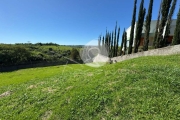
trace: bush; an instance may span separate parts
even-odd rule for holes
[[[70,58],[74,60],[79,58],[79,51],[77,49],[73,48],[71,51],[70,57],[72,57]]]

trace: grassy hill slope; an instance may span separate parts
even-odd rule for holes
[[[11,119],[44,119],[42,120],[51,119],[95,119],[149,119],[180,119],[180,55],[172,55],[170,56],[148,57],[143,57],[129,60],[119,63],[108,65],[98,68],[93,68],[83,65],[69,65],[22,70],[6,73],[0,73],[0,119],[4,120]]]

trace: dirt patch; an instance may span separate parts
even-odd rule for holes
[[[42,91],[50,93],[54,93],[56,90],[57,89],[53,89],[50,87],[46,88],[45,87]]]
[[[41,82],[37,83],[37,85],[42,85],[46,83],[44,82]]]
[[[88,73],[87,76],[93,76],[93,73]]]
[[[143,90],[144,91],[148,89],[144,87],[125,87],[125,89],[132,90]]]
[[[3,93],[0,95],[0,98],[8,96],[12,93],[11,91],[7,91]]]
[[[36,85],[31,85],[26,89],[31,89],[36,88]]]
[[[44,115],[42,116],[42,120],[47,120],[51,117],[52,113],[52,111],[46,111]]]
[[[73,88],[73,86],[68,86],[70,87],[65,88],[65,90],[69,90]]]

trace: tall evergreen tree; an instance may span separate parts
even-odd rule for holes
[[[101,50],[101,54],[104,55],[105,42],[105,36],[103,36],[102,39],[102,45]]]
[[[105,47],[107,51],[108,48],[108,32],[106,30],[105,41]]]
[[[159,48],[164,47],[164,46],[163,31],[168,17],[169,9],[171,5],[172,0],[163,0],[162,6],[161,13],[162,16],[159,30],[159,34],[158,38],[159,46],[158,45]]]
[[[118,56],[118,52],[119,42],[120,30],[120,26],[118,29],[117,39],[116,46],[116,56]]]
[[[177,17],[176,26],[173,39],[172,44],[175,45],[180,44],[180,7],[179,10]]]
[[[134,29],[136,18],[136,8],[137,0],[134,0],[134,4],[133,15],[131,25],[130,37],[129,44],[128,54],[131,54],[132,52],[132,48],[134,37]]]
[[[124,30],[125,31],[124,36],[124,56],[126,54],[127,48],[127,32]]]
[[[172,17],[174,13],[175,8],[176,6],[177,0],[173,0],[173,2],[171,6],[170,12],[168,16],[168,18],[166,24],[164,36],[163,40],[164,38],[163,42],[164,40],[164,46],[166,46],[170,43],[168,43],[168,39],[170,32],[170,27],[172,19]]]
[[[148,50],[149,39],[149,35],[151,23],[152,13],[153,4],[153,0],[150,0],[148,11],[148,13],[146,17],[145,28],[145,35],[144,39],[143,50],[146,51]]]
[[[113,36],[114,36],[114,32],[112,30],[111,41],[111,47],[110,54],[111,52],[111,57],[113,57],[113,45],[114,41]]]
[[[143,26],[145,14],[146,13],[146,9],[144,7],[144,0],[141,0],[140,8],[139,12],[138,21],[136,27],[136,34],[134,46],[134,53],[137,53],[138,51],[138,46],[139,48],[141,38]]]
[[[125,29],[124,31],[122,37],[121,45],[120,50],[120,57],[123,53],[122,51],[124,43]]]
[[[100,34],[98,41],[98,48],[101,49],[101,36]]]
[[[114,33],[115,31],[114,36],[114,44],[113,49],[114,47],[113,52],[113,57],[117,56],[116,55],[116,37],[117,25],[117,21],[116,24],[115,29]]]
[[[102,46],[104,46],[104,37],[103,35],[102,42]]]
[[[110,58],[111,56],[111,33],[109,33],[108,38],[109,42],[108,40],[109,47],[108,45],[108,53]]]
[[[158,39],[159,31],[159,24],[161,16],[161,15],[162,1],[162,0],[161,1],[159,9],[157,21],[156,25],[156,29],[154,38],[153,43],[153,45],[156,49],[159,45]]]

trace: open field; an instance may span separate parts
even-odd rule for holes
[[[172,55],[170,56],[142,57],[121,62],[114,64],[109,64],[99,68],[92,68],[85,65],[67,65],[50,67],[26,69],[5,73],[0,73],[0,120],[21,119],[40,119],[44,120],[51,119],[49,120],[60,119],[75,119],[79,120],[84,119],[103,119],[116,119],[120,120],[139,119],[180,119],[180,55]]]

